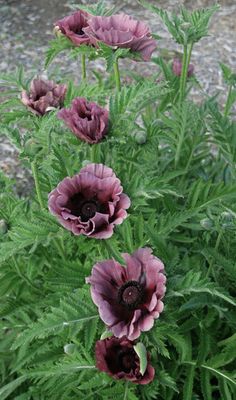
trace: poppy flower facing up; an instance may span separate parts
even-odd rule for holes
[[[182,62],[177,58],[175,58],[172,65],[172,70],[175,76],[181,76],[182,70]],[[194,71],[194,65],[189,63],[187,76],[189,77],[193,75]]]
[[[163,303],[161,300],[165,293],[166,288],[165,286],[166,278],[164,274],[164,266],[161,260],[152,255],[152,250],[149,248],[142,248],[130,255],[126,253],[122,255],[126,263],[125,268],[114,260],[107,260],[99,262],[93,266],[91,277],[86,278],[86,282],[91,284],[91,293],[93,301],[98,307],[100,317],[114,335],[119,338],[126,336],[129,340],[133,340],[139,337],[142,331],[148,331],[153,327],[154,321],[163,310]]]
[[[123,379],[139,384],[148,384],[153,380],[155,373],[154,369],[149,362],[150,357],[147,353],[147,364],[146,369],[142,375],[140,369],[140,362],[139,358],[134,349],[134,343],[126,338],[125,337],[119,338],[112,337],[104,340],[100,340],[96,342],[95,351],[96,363],[96,367],[101,371],[105,372],[111,376],[115,379]]]
[[[80,173],[72,177],[66,177],[49,195],[48,206],[51,213],[55,215],[62,226],[69,230],[75,235],[85,235],[89,237],[100,239],[106,239],[112,236],[115,225],[121,224],[127,216],[126,209],[130,208],[130,199],[123,191],[120,180],[116,176],[112,169],[102,164],[89,164],[81,169]]]
[[[64,19],[59,20],[54,24],[57,29],[77,46],[79,46],[83,44],[89,45],[90,44],[90,40],[88,36],[84,33],[83,28],[87,27],[88,26],[88,22],[87,21],[90,16],[87,12],[80,10],[68,16],[63,18]]]
[[[41,79],[35,79],[31,82],[29,94],[26,90],[22,91],[21,98],[22,103],[29,108],[31,112],[39,116],[43,116],[44,114],[52,109],[61,107],[64,101],[67,88],[65,84],[56,84],[52,81],[45,80]]]
[[[89,36],[92,44],[96,45],[100,41],[112,47],[125,48],[135,52],[139,52],[141,57],[145,61],[149,61],[153,52],[156,48],[156,42],[152,38],[148,27],[142,22],[134,19],[128,15],[124,14],[116,14],[111,16],[97,16],[93,17],[88,20],[88,27],[84,28],[84,32]]]
[[[109,113],[106,109],[101,107],[97,104],[93,102],[89,102],[84,98],[80,98],[78,97],[73,100],[70,108],[64,108],[57,114],[59,119],[62,119],[65,123],[75,135],[80,139],[88,143],[92,144],[97,143],[102,140],[108,129],[108,121]]]

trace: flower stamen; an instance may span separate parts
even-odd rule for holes
[[[136,281],[128,281],[123,285],[119,288],[118,295],[118,299],[119,303],[128,308],[134,309],[135,308],[142,302],[143,296],[143,287]]]

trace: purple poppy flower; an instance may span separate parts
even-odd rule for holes
[[[142,22],[134,19],[128,15],[124,14],[117,14],[108,17],[98,16],[93,17],[88,20],[88,27],[84,28],[84,32],[90,37],[92,43],[96,46],[99,41],[103,42],[109,46],[121,48],[127,48],[132,51],[139,52],[143,60],[146,61],[150,60],[152,54],[156,47],[156,42],[152,38],[148,27]]]
[[[147,384],[151,382],[154,378],[155,372],[154,368],[150,365],[150,356],[151,355],[147,354],[147,361],[148,361],[146,370],[143,375],[140,372],[140,362],[138,357],[134,349],[134,343],[131,341],[124,337],[120,338],[111,337],[104,340],[100,340],[96,342],[95,351],[96,363],[96,367],[101,371],[105,372],[111,376],[115,379],[123,379],[139,384]]]
[[[97,143],[102,140],[108,129],[108,119],[109,113],[106,109],[101,107],[97,104],[93,102],[89,102],[84,98],[75,98],[72,102],[71,108],[64,108],[57,114],[58,118],[62,119],[65,123],[75,135],[82,140],[91,144]]]
[[[68,16],[63,18],[64,19],[59,20],[54,24],[57,29],[59,28],[60,32],[72,41],[75,45],[79,46],[83,44],[89,45],[90,44],[90,40],[88,36],[84,33],[83,28],[87,27],[88,25],[88,19],[90,16],[87,12],[80,10]]]
[[[139,337],[142,331],[147,331],[151,329],[154,323],[154,319],[158,318],[163,309],[162,299],[166,290],[165,286],[166,278],[164,274],[164,265],[157,257],[153,256],[151,248],[141,248],[131,255],[126,253],[122,255],[126,262],[126,266],[124,267],[114,260],[107,260],[99,262],[93,266],[91,277],[86,278],[86,282],[91,284],[91,293],[93,301],[98,307],[100,316],[103,321],[111,332],[117,337],[126,336],[128,339],[133,340]]]
[[[65,84],[56,84],[52,81],[45,80],[41,79],[34,79],[31,83],[29,94],[24,90],[21,95],[21,99],[22,103],[30,109],[30,111],[39,116],[41,116],[52,109],[61,107],[64,101],[67,88]]]
[[[49,199],[48,204],[50,212],[56,216],[62,226],[71,231],[75,235],[85,235],[93,238],[104,239],[108,238],[112,236],[115,225],[121,224],[127,216],[126,209],[130,208],[130,199],[123,191],[120,181],[116,176],[112,169],[102,164],[89,164],[81,169],[80,173],[72,177],[66,177],[49,195]]]
[[[172,65],[172,70],[175,76],[181,76],[182,70],[182,61],[177,58],[175,58]],[[188,74],[187,72],[188,77],[192,76],[194,72],[194,66],[193,64],[189,64],[188,69]]]

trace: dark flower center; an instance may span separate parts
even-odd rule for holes
[[[79,35],[84,35],[84,33],[82,29],[83,28],[79,26],[75,28],[74,33],[75,33]]]
[[[95,214],[97,210],[97,203],[94,201],[85,201],[81,206],[81,217],[84,219],[88,219],[92,218]]]
[[[66,206],[70,211],[72,215],[76,216],[81,218],[82,222],[86,222],[90,219],[95,216],[96,212],[99,212],[104,214],[107,213],[107,208],[106,204],[103,204],[99,203],[96,197],[90,198],[92,199],[86,199],[81,193],[77,193],[71,197],[66,205]]]
[[[90,110],[87,108],[82,108],[84,109],[80,108],[82,109],[78,109],[78,114],[80,118],[85,119],[87,118],[88,121],[91,121],[92,119],[92,114],[91,110]]]
[[[121,370],[125,372],[130,372],[131,369],[135,368],[135,353],[133,349],[128,349],[130,350],[120,352],[118,355],[118,362],[120,369]]]
[[[128,281],[123,285],[119,288],[118,295],[118,299],[119,303],[129,308],[133,309],[137,307],[142,301],[143,297],[143,287],[136,281]]]

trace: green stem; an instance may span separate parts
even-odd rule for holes
[[[232,91],[232,85],[230,85],[229,89],[226,103],[224,112],[224,116],[227,117],[230,110],[230,99]]]
[[[212,258],[207,272],[206,277],[208,278],[212,272],[213,265],[214,263],[214,259]],[[222,232],[219,232],[216,242],[215,247],[214,249],[217,250],[219,246],[222,236]]]
[[[116,86],[117,91],[120,91],[121,89],[120,75],[118,63],[118,60],[116,60],[113,65],[114,73],[115,80]]]
[[[128,381],[126,381],[125,386],[124,396],[123,400],[126,400],[127,399],[128,391],[128,383],[129,385]]]
[[[184,83],[186,70],[185,67],[187,62],[188,56],[187,51],[188,53],[188,49],[187,45],[184,45],[184,52],[182,60],[182,67],[180,81],[180,101],[182,101],[184,97]]]
[[[81,57],[81,64],[82,76],[82,80],[85,81],[86,79],[86,58],[84,54],[82,54]]]
[[[31,163],[31,167],[34,180],[35,184],[36,193],[37,195],[38,201],[42,210],[44,209],[44,206],[43,199],[41,191],[39,182],[38,169],[37,163],[38,162],[34,161]]]
[[[192,42],[188,50],[188,44],[184,45],[184,53],[182,61],[182,68],[180,82],[180,101],[182,102],[185,96],[186,84],[188,72],[188,67],[190,62],[193,46]]]
[[[96,162],[97,156],[97,145],[95,144],[91,144],[90,147],[91,145],[90,150],[90,160],[94,163]]]
[[[189,47],[188,55],[187,62],[187,74],[188,72],[188,68],[190,63],[193,47],[193,43],[191,43]]]

